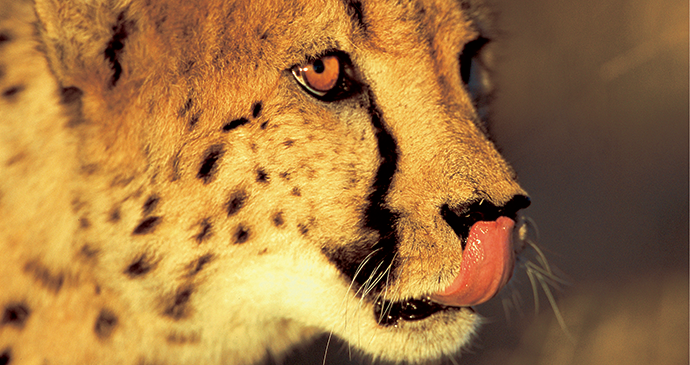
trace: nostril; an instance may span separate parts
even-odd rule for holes
[[[464,250],[466,245],[467,237],[472,224],[477,221],[477,217],[471,217],[472,213],[467,214],[462,217],[451,210],[447,204],[444,204],[441,208],[441,214],[443,218],[449,225],[455,233],[461,240],[462,249]]]
[[[478,221],[493,221],[497,219],[501,216],[505,216],[514,219],[519,210],[528,207],[531,203],[529,197],[522,195],[517,195],[504,205],[499,207],[483,199],[477,202],[467,205],[452,209],[445,203],[440,210],[441,215],[461,240],[462,248],[465,248],[470,228]]]
[[[519,210],[527,208],[531,203],[530,197],[523,195],[516,195],[507,203],[500,209],[502,214],[501,215],[507,216],[511,218],[515,218],[515,216]]]

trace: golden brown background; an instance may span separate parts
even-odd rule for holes
[[[535,317],[530,285],[525,275],[518,276],[515,288],[522,296],[522,310],[513,310],[508,322],[499,297],[478,308],[489,320],[470,352],[455,360],[458,364],[688,364],[688,125],[688,59],[688,1],[684,0],[511,0],[492,0],[502,32],[495,76],[499,90],[493,106],[492,132],[503,152],[518,171],[522,185],[531,193],[533,205],[523,213],[535,220],[540,232],[540,245],[568,283],[556,296],[571,338],[559,326],[542,293],[539,314]],[[284,364],[322,364],[325,345],[325,338],[285,359]],[[350,358],[346,345],[337,342],[330,345],[326,363],[331,365],[369,363],[358,357]]]

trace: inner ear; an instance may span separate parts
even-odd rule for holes
[[[120,59],[122,52],[126,49],[127,39],[134,31],[136,22],[128,17],[128,13],[125,8],[107,0],[63,2],[57,1],[36,0],[35,8],[38,19],[38,27],[51,68],[62,87],[76,86],[84,90],[89,89],[85,84],[109,86],[119,81],[124,72]],[[64,11],[68,5],[72,11]]]

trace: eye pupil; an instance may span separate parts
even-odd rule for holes
[[[320,60],[316,60],[313,64],[313,71],[320,74],[321,73],[323,73],[325,69],[325,66],[322,60],[318,59]]]

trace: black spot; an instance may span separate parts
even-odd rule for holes
[[[193,60],[188,60],[188,61],[183,63],[180,68],[180,72],[183,74],[187,74],[192,70],[194,65],[195,65],[195,61]]]
[[[3,32],[1,33],[0,34],[0,45],[2,45],[4,43],[8,42],[12,40],[12,36],[10,34]]]
[[[158,262],[152,258],[148,255],[144,253],[137,257],[123,272],[132,279],[143,276],[155,268]]]
[[[217,161],[222,158],[224,154],[223,145],[214,145],[210,147],[204,152],[204,156],[202,160],[201,166],[197,174],[197,178],[201,179],[204,184],[208,184],[212,180],[216,173],[218,169]]]
[[[86,203],[82,201],[79,197],[75,197],[71,200],[70,204],[73,212],[76,213],[77,213],[86,206]]]
[[[250,234],[249,229],[245,227],[242,225],[240,225],[237,230],[234,236],[235,238],[235,244],[242,244],[246,242],[249,238]]]
[[[294,142],[294,140],[290,139],[285,141],[284,140],[283,145],[286,145],[284,146],[289,147],[293,146]]]
[[[255,103],[252,109],[252,114],[253,118],[257,118],[260,116],[262,109],[262,103],[260,102],[256,102],[258,103]]]
[[[300,223],[296,226],[298,226],[299,231],[303,236],[307,234],[309,231],[309,229],[307,225],[303,223]]]
[[[257,174],[256,181],[262,183],[268,183],[269,179],[269,178],[267,174],[263,168],[260,168],[256,170]]]
[[[99,251],[98,249],[93,248],[88,244],[84,244],[80,250],[80,254],[87,259],[93,259],[98,255]]]
[[[190,269],[188,275],[189,276],[193,276],[197,274],[203,269],[205,265],[212,261],[214,257],[212,254],[207,254],[202,256],[198,259],[193,262],[189,265]]]
[[[13,303],[5,306],[5,311],[3,315],[1,325],[11,325],[22,329],[31,312],[28,307],[25,303]]]
[[[98,169],[99,168],[98,164],[94,164],[85,164],[81,166],[80,167],[81,172],[87,175],[91,175],[95,173]]]
[[[201,113],[196,113],[190,118],[189,125],[190,129],[196,127],[194,126],[198,123]]]
[[[31,261],[26,264],[24,268],[25,272],[33,274],[36,281],[47,289],[52,291],[57,294],[63,286],[64,280],[64,273],[58,273],[54,274],[46,267],[38,261]]]
[[[246,201],[247,197],[246,192],[242,191],[237,191],[231,195],[230,199],[227,204],[227,209],[228,217],[235,215],[244,205]]]
[[[198,243],[201,243],[212,235],[212,225],[209,218],[206,218],[200,223],[201,227],[201,231],[196,235],[195,239],[196,239]]]
[[[272,218],[273,224],[277,227],[281,227],[284,223],[283,213],[282,212],[278,212],[274,214]]]
[[[268,121],[265,121],[260,124],[260,129],[265,130],[268,124]]]
[[[0,355],[0,365],[6,365],[10,364],[11,360],[11,350],[10,348],[6,348]]]
[[[60,89],[60,95],[61,99],[60,102],[64,105],[69,105],[75,103],[80,103],[83,95],[83,91],[76,87],[67,87]]]
[[[171,345],[179,345],[191,343],[198,343],[200,340],[200,335],[194,332],[185,334],[176,332],[171,332],[166,338],[166,342]]]
[[[91,225],[90,221],[85,217],[81,217],[79,220],[79,225],[81,229],[86,229],[90,227]]]
[[[141,221],[139,225],[135,228],[132,234],[135,235],[140,235],[147,234],[153,232],[156,227],[160,222],[160,217],[156,216],[152,216],[154,217],[149,217]]]
[[[108,217],[108,221],[112,223],[116,223],[120,221],[121,217],[120,207],[114,207]]]
[[[113,187],[125,187],[129,185],[134,179],[134,176],[131,176],[119,175],[112,179],[110,186]]]
[[[225,124],[222,128],[223,132],[227,132],[243,125],[248,124],[249,120],[245,118],[240,118],[231,121]]]
[[[130,21],[126,21],[124,15],[124,11],[118,15],[116,23],[112,28],[113,34],[104,51],[105,58],[110,63],[113,74],[110,81],[110,87],[114,87],[121,76],[123,70],[120,62],[119,57],[124,47],[124,43],[129,34],[129,28],[134,24]]]
[[[171,161],[171,165],[172,171],[170,179],[173,182],[179,180],[181,176],[180,171],[180,158],[182,151],[178,150],[172,158]]]
[[[291,191],[291,195],[299,197],[300,195],[301,197],[301,191],[299,187],[293,187],[293,189]]]
[[[193,287],[189,286],[183,286],[177,290],[175,294],[169,299],[168,304],[165,308],[163,312],[164,315],[171,318],[175,320],[179,320],[185,318],[190,314],[189,301],[193,292]]]
[[[104,340],[111,336],[111,335],[118,323],[118,317],[111,311],[107,309],[102,309],[100,313],[95,322],[94,331],[98,337],[102,340]]]
[[[20,85],[16,85],[5,89],[2,93],[2,97],[9,100],[14,100],[19,93],[24,90],[24,86]]]
[[[178,112],[178,113],[180,117],[184,117],[187,113],[193,106],[194,102],[192,98],[188,98],[184,105],[183,106]]]
[[[157,195],[153,194],[147,199],[142,208],[143,214],[145,216],[151,213],[157,206],[160,200],[160,199]]]

